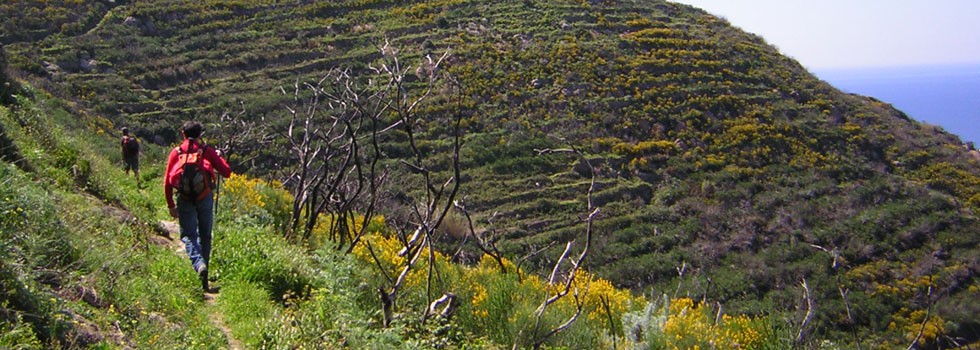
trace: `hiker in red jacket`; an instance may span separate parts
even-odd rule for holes
[[[139,142],[135,137],[131,136],[128,128],[123,126],[122,131],[123,135],[121,141],[121,151],[124,164],[124,169],[127,175],[131,169],[136,177],[137,184],[139,187],[139,164],[140,146]]]
[[[167,203],[171,217],[179,219],[181,238],[185,245],[188,256],[193,267],[201,279],[203,289],[209,293],[208,268],[211,249],[214,196],[212,189],[215,188],[215,172],[226,178],[231,175],[231,169],[219,150],[204,144],[199,139],[203,132],[203,126],[199,122],[189,121],[183,124],[181,131],[184,137],[184,141],[170,152],[165,173],[164,186]]]

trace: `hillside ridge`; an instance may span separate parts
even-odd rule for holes
[[[298,162],[281,137],[286,131],[290,87],[320,80],[332,67],[368,78],[383,56],[378,49],[386,39],[406,63],[448,50],[451,54],[444,69],[462,85],[466,133],[461,163],[466,170],[461,189],[483,230],[499,232],[501,250],[512,256],[526,256],[529,269],[545,272],[562,251],[552,244],[577,236],[585,227],[580,218],[587,179],[580,162],[535,151],[572,144],[586,153],[599,175],[595,196],[603,211],[596,225],[600,233],[587,267],[618,285],[640,292],[671,291],[725,303],[732,311],[759,314],[797,309],[800,280],[806,280],[827,306],[815,321],[826,333],[843,334],[859,327],[861,334],[881,334],[922,321],[916,310],[933,310],[951,325],[947,337],[976,341],[975,304],[979,259],[980,159],[954,135],[917,122],[881,101],[838,91],[759,38],[701,10],[665,1],[345,1],[326,3],[174,1],[120,2],[115,6],[83,9],[84,18],[102,18],[94,28],[90,20],[48,30],[38,42],[4,35],[4,45],[16,75],[75,104],[78,114],[134,129],[141,138],[167,144],[178,139],[173,126],[190,117],[207,122],[216,140],[247,127],[265,132],[231,144],[237,170],[290,182],[290,167]],[[441,118],[453,112],[447,95],[436,95],[420,109],[425,150],[445,151],[448,132]],[[391,134],[383,146],[395,178],[411,171],[397,161],[409,147],[404,134]],[[840,289],[850,291],[858,319],[848,320]],[[462,262],[477,260],[480,253],[471,247]],[[408,84],[421,82],[423,74],[410,71]],[[393,199],[413,196],[392,188]],[[458,243],[448,237],[438,243],[445,248]],[[449,169],[444,156],[437,170]]]

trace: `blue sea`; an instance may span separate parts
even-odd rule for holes
[[[980,147],[980,64],[971,65],[920,66],[885,68],[860,68],[813,70],[814,74],[843,91],[872,97],[890,104],[918,121],[937,126],[960,137],[963,142],[973,142]]]

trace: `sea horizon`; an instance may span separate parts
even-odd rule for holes
[[[964,143],[980,144],[980,93],[980,63],[968,64],[917,65],[911,66],[883,67],[825,68],[810,70],[818,77],[845,92],[868,96],[890,104],[903,112],[916,121],[940,127],[947,132],[957,135]]]

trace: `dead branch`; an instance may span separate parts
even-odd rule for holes
[[[535,341],[532,348],[537,349],[542,347],[545,341],[560,332],[570,327],[580,316],[584,308],[584,295],[588,294],[589,285],[586,285],[585,290],[580,297],[578,290],[576,290],[574,294],[574,299],[576,306],[576,312],[564,322],[560,325],[552,329]]]
[[[443,296],[433,301],[429,305],[428,311],[425,315],[438,315],[444,319],[449,319],[457,306],[457,298],[455,294],[451,293],[445,293]]]
[[[931,277],[930,278],[930,284],[927,291],[926,299],[928,304],[925,317],[924,318],[917,334],[907,349],[910,350],[917,348],[917,346],[922,337],[929,320],[931,316],[932,306],[931,300],[932,292],[933,291]]]
[[[801,284],[804,294],[804,299],[807,306],[807,310],[799,328],[799,331],[795,340],[797,345],[801,344],[804,342],[807,335],[807,329],[812,318],[815,306],[807,283],[805,278],[803,278]]]
[[[810,244],[811,247],[820,250],[829,254],[832,258],[831,267],[835,270],[836,285],[844,303],[852,336],[853,336],[857,349],[862,350],[861,339],[857,334],[856,325],[851,306],[848,296],[849,292],[844,284],[842,277],[845,264],[842,261],[840,249],[836,248],[828,249],[818,245]]]
[[[384,289],[379,287],[378,290],[381,304],[382,304],[383,317],[382,321],[383,327],[388,328],[391,324],[394,306],[394,300],[391,294],[386,293]]]
[[[615,331],[616,328],[611,309],[608,296],[602,295],[600,298],[601,305],[607,317],[607,320],[612,337],[613,344],[612,348],[617,350],[617,339],[620,337],[625,337],[625,333],[617,335]]]
[[[467,238],[471,236],[475,238],[475,243],[482,252],[495,260],[500,268],[501,273],[505,274],[508,273],[507,269],[503,261],[503,255],[497,247],[495,242],[496,238],[493,234],[491,238],[482,234],[477,234],[471,216],[469,212],[462,203],[462,199],[453,202],[455,208],[461,212],[467,220],[468,230]],[[489,227],[487,231],[493,233],[493,222],[496,212],[487,221]],[[465,237],[455,255],[458,255],[466,241]]]
[[[593,196],[596,178],[595,170],[590,161],[578,150],[573,147],[565,149],[549,149],[537,150],[538,154],[551,153],[573,153],[582,158],[589,167],[591,174],[590,186],[586,195],[588,214],[586,220],[585,243],[576,260],[569,257],[574,241],[567,243],[565,249],[556,262],[548,281],[550,285],[554,285],[562,264],[566,259],[571,266],[566,273],[564,286],[553,295],[546,297],[535,313],[535,325],[531,334],[537,338],[533,340],[533,348],[540,348],[549,338],[566,329],[577,320],[583,309],[582,299],[588,292],[588,284],[582,294],[574,286],[575,279],[590,250],[593,236],[593,224],[595,219],[600,211],[593,203]],[[565,297],[572,292],[576,303],[576,312],[560,325],[546,332],[541,337],[537,336],[541,328],[543,317],[549,306]]]

